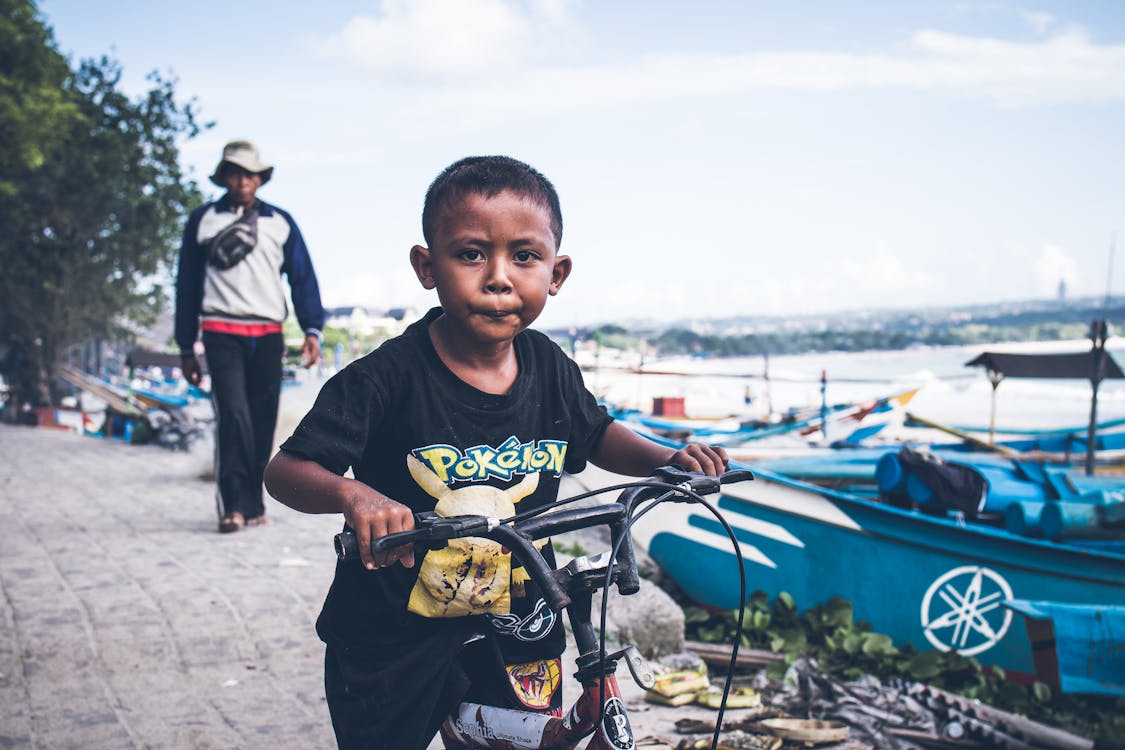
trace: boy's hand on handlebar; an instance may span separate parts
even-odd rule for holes
[[[413,545],[398,546],[373,556],[371,548],[372,541],[388,534],[414,529],[414,515],[408,507],[389,498],[362,483],[356,482],[358,492],[344,502],[343,514],[348,525],[354,530],[363,564],[369,570],[391,566],[397,562],[408,568],[414,565]]]
[[[703,473],[710,476],[717,476],[729,468],[729,460],[725,450],[720,446],[710,446],[702,444],[689,444],[674,453],[667,462],[688,471]]]

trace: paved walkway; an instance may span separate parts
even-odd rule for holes
[[[0,434],[0,748],[335,748],[321,684],[322,650],[312,628],[333,570],[332,535],[338,530],[339,518],[307,516],[270,503],[271,524],[228,536],[216,533],[212,483],[199,478],[200,457],[49,430],[3,425]]]
[[[335,748],[322,686],[322,646],[312,629],[334,569],[332,538],[340,526],[338,516],[306,516],[269,501],[270,525],[227,535],[216,533],[212,482],[202,477],[208,457],[97,439],[49,429],[0,425],[0,684],[0,748],[256,748],[318,750]],[[618,674],[638,737],[655,734],[674,738],[673,721],[685,714],[644,704],[626,669]],[[288,395],[289,414],[283,411],[279,434],[289,434],[294,396]],[[570,700],[577,694],[572,683],[566,686]]]

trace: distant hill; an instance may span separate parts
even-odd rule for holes
[[[1085,338],[1091,322],[1104,316],[1112,326],[1125,324],[1125,298],[1090,298],[1071,300],[1031,300],[952,307],[938,307],[910,310],[856,310],[837,313],[796,316],[748,316],[695,319],[664,323],[642,322],[603,325],[577,331],[578,339],[590,339],[596,335],[606,343],[621,348],[654,347],[664,354],[690,353],[717,356],[742,356],[764,353],[796,353],[812,351],[845,351],[901,349],[918,345],[960,345],[1014,341],[1044,341]],[[559,340],[569,339],[568,330],[548,331]]]

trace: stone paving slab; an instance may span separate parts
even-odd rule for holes
[[[307,516],[268,500],[269,525],[227,535],[216,533],[213,483],[203,476],[210,458],[47,429],[0,425],[0,694],[0,748],[256,748],[317,750],[335,747],[322,687],[323,648],[313,628],[336,561],[331,540],[341,524],[338,516]],[[617,674],[637,736],[673,737],[676,718],[714,716],[706,709],[666,709],[642,702],[642,691],[623,668]],[[311,400],[311,394],[285,390],[278,438],[287,434]],[[571,652],[564,663],[564,688],[569,702],[577,695]]]

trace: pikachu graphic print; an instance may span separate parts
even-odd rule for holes
[[[504,519],[515,514],[517,505],[538,489],[540,473],[561,474],[566,452],[565,441],[543,440],[525,444],[512,437],[497,447],[481,446],[462,452],[448,445],[437,445],[415,450],[406,456],[407,469],[418,486],[436,500],[435,511],[440,516],[471,514]],[[431,619],[483,614],[506,614],[510,613],[513,579],[519,587],[526,579],[526,573],[519,567],[513,570],[511,556],[499,543],[483,538],[454,539],[443,549],[429,551],[423,559],[408,602],[409,611]],[[522,474],[521,480],[503,490],[484,481],[511,480]],[[547,541],[541,540],[536,545],[540,547]]]

